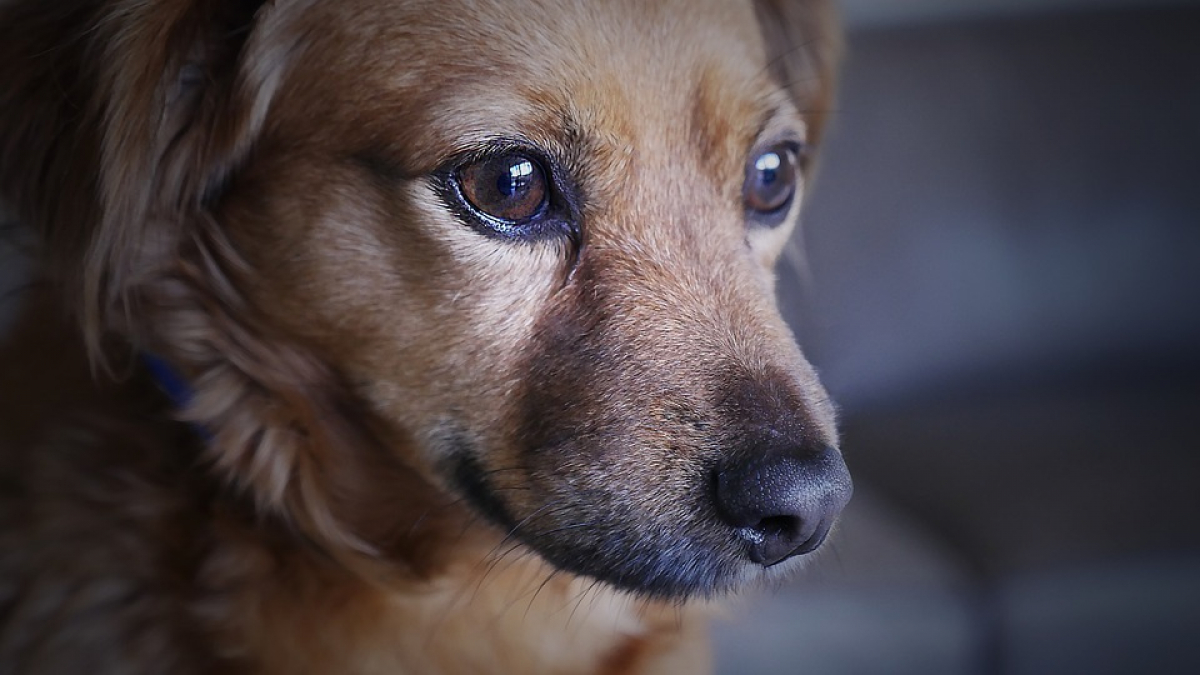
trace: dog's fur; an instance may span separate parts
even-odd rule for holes
[[[43,277],[0,355],[0,673],[693,673],[705,669],[703,601],[794,565],[746,565],[705,499],[706,472],[762,423],[814,446],[836,442],[831,406],[773,306],[771,269],[795,222],[798,205],[778,227],[747,227],[741,187],[749,153],[774,134],[795,133],[813,148],[827,110],[837,43],[825,4],[817,1],[422,0],[0,0],[0,197],[36,235]],[[453,157],[497,138],[518,138],[545,150],[577,184],[577,236],[508,242],[472,230],[446,206],[430,179]],[[190,385],[190,399],[175,409],[144,373],[143,353],[168,361]]]

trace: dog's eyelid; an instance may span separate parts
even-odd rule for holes
[[[462,171],[466,167],[510,154],[528,155],[544,167],[554,171],[553,162],[547,162],[547,155],[535,145],[518,138],[496,137],[458,146],[447,154],[437,169],[432,172],[433,176],[450,176]]]
[[[751,149],[751,155],[756,155],[771,147],[779,145],[790,145],[798,152],[807,152],[808,144],[804,131],[790,125],[780,129],[769,129],[758,135]]]

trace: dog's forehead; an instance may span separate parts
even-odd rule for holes
[[[374,126],[374,139],[393,146],[391,153],[412,174],[428,173],[454,154],[498,137],[524,138],[552,149],[583,145],[614,160],[637,151],[644,160],[667,162],[682,152],[717,164],[739,166],[748,147],[775,111],[791,109],[787,98],[769,76],[763,42],[752,3],[709,0],[611,0],[607,2],[512,0],[389,3],[372,0],[352,0],[337,6],[315,5],[312,22],[324,24],[328,39],[318,38],[315,58],[326,60],[326,71],[342,91],[353,89],[358,100],[342,109],[362,111],[351,122]],[[353,50],[344,49],[349,38],[359,42]]]

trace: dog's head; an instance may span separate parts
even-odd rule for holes
[[[829,90],[835,40],[821,2],[609,2],[555,1],[415,2],[278,0],[272,3],[130,3],[123,31],[99,86],[109,96],[100,119],[98,213],[79,283],[88,317],[118,316],[132,297],[151,320],[122,320],[120,330],[145,341],[188,375],[197,394],[190,416],[208,429],[217,466],[267,507],[292,516],[323,542],[341,538],[395,553],[430,508],[457,498],[557,566],[645,594],[677,597],[731,589],[819,545],[851,492],[828,400],[774,306],[772,268],[796,223]]]

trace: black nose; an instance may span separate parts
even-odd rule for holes
[[[823,542],[836,517],[848,502],[852,492],[852,483],[842,456],[835,448],[826,447],[816,451],[798,448],[777,448],[741,453],[737,458],[730,458],[716,468],[716,507],[722,519],[735,528],[738,536],[747,544],[748,558],[764,566],[773,565],[793,556],[813,551]]]

